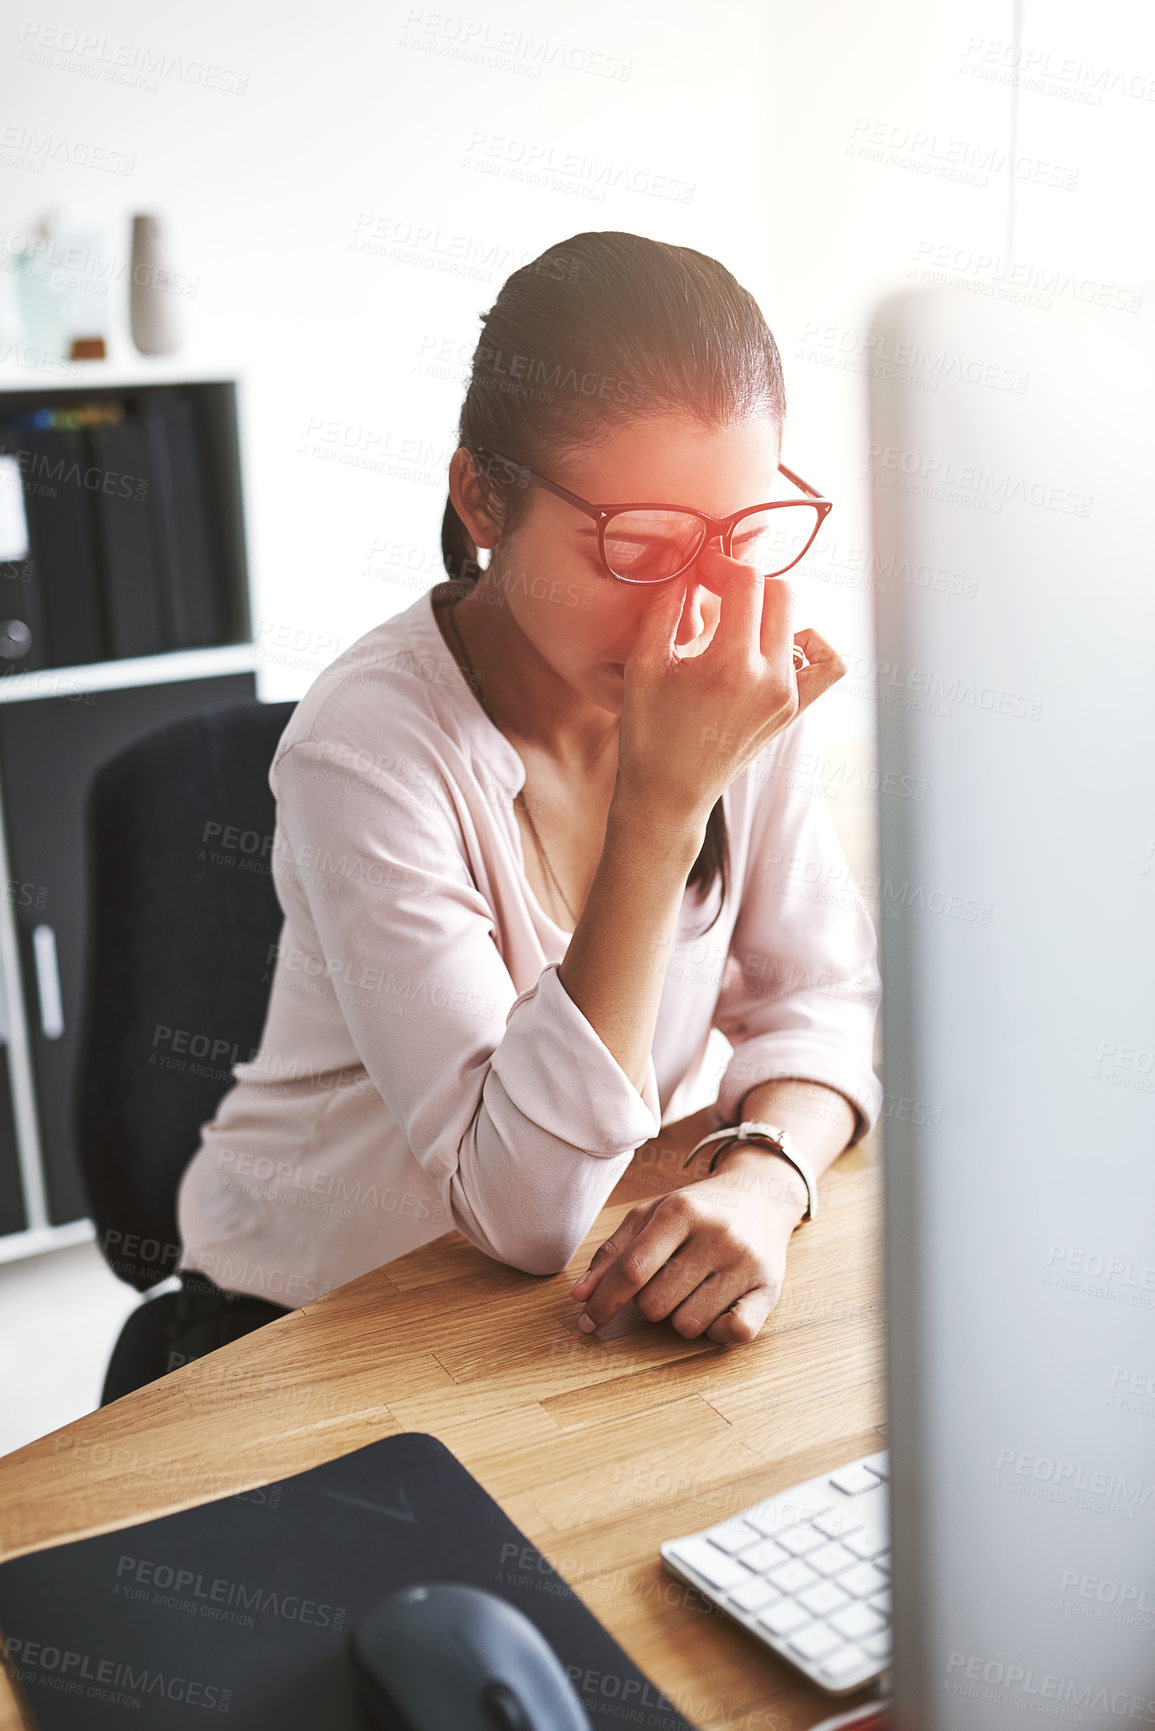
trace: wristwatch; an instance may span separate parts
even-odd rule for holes
[[[684,1163],[684,1170],[701,1148],[715,1142],[722,1144],[714,1152],[708,1168],[709,1174],[713,1172],[726,1143],[738,1140],[763,1140],[769,1142],[798,1172],[807,1188],[808,1204],[801,1220],[811,1220],[816,1216],[818,1199],[816,1179],[807,1162],[796,1150],[788,1133],[780,1128],[761,1121],[744,1121],[738,1125],[727,1127],[703,1137],[694,1147]]]

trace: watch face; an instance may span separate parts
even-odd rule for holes
[[[788,1134],[784,1131],[774,1126],[754,1121],[749,1121],[744,1125],[740,1127],[740,1133],[745,1135],[754,1134],[774,1142],[784,1151],[790,1146]]]

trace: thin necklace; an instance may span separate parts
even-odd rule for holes
[[[515,797],[520,800],[541,858],[575,927],[579,920],[564,892],[543,844],[522,789]],[[471,661],[463,641],[454,615],[457,601],[448,606],[447,615],[459,648],[469,670],[469,681],[471,688],[496,728],[497,723],[489,704],[482,690],[479,676]]]

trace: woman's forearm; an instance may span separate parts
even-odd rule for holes
[[[845,1148],[857,1124],[857,1114],[844,1095],[824,1084],[796,1078],[783,1078],[759,1085],[744,1095],[740,1115],[743,1120],[768,1121],[786,1130],[818,1177],[826,1170]]]
[[[667,814],[652,813],[636,801],[616,801],[609,814],[602,856],[558,975],[567,992],[640,1093],[646,1077],[669,954],[685,892],[686,881],[702,843],[706,819],[671,820]]]
[[[768,1122],[786,1131],[818,1179],[845,1148],[857,1124],[857,1113],[842,1094],[821,1083],[788,1077],[759,1085],[744,1095],[740,1115],[741,1119]],[[720,1156],[717,1169],[769,1194],[780,1194],[783,1201],[798,1206],[800,1216],[807,1204],[806,1188],[795,1168],[764,1144],[731,1144]],[[700,1151],[691,1170],[695,1178],[704,1177],[715,1143]]]

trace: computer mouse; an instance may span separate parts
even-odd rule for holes
[[[408,1586],[380,1601],[351,1631],[348,1645],[356,1679],[357,1697],[367,1724],[381,1731],[592,1731],[588,1715],[552,1647],[527,1616],[496,1593],[463,1583],[433,1582]]]

